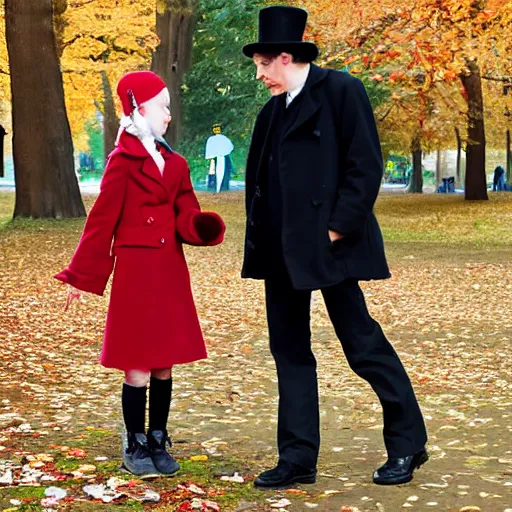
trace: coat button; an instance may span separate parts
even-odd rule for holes
[[[313,133],[314,136],[319,137],[321,136],[321,131],[319,130],[314,130]]]
[[[160,241],[161,244],[165,244],[165,238],[161,238]]]
[[[260,196],[261,198],[261,190],[259,186],[257,186],[255,190],[255,196],[259,198]]]
[[[149,217],[147,220],[147,224],[151,225],[154,221],[154,218],[153,217]]]

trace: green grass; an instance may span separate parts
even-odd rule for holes
[[[31,486],[24,486],[22,487],[16,487],[6,488],[0,489],[0,496],[3,494],[8,494],[9,499],[18,499],[20,500],[37,498],[38,499],[44,498],[45,487]]]
[[[418,241],[444,243],[449,245],[466,244],[473,244],[478,247],[483,244],[497,247],[510,245],[512,241],[512,194],[491,194],[489,201],[474,202],[465,200],[459,196],[419,195],[389,196],[380,196],[376,206],[376,213],[387,241]]]
[[[489,201],[470,202],[464,200],[462,196],[428,195],[380,195],[376,205],[376,213],[387,242],[422,242],[452,246],[461,245],[472,245],[476,248],[485,247],[504,247],[512,244],[512,194],[508,193],[490,194]],[[84,219],[58,220],[11,219],[14,202],[14,194],[3,192],[0,196],[0,229],[14,230],[22,232],[63,231],[75,232],[82,230]],[[204,209],[212,208],[220,211],[228,220],[233,219],[238,227],[243,228],[243,193],[237,192],[218,196],[205,193],[198,194]],[[87,208],[91,207],[95,198],[91,196],[85,196],[84,201]]]
[[[173,478],[161,478],[147,482],[148,486],[161,493],[170,491],[180,483],[193,483],[206,490],[214,491],[214,495],[209,498],[219,504],[223,511],[233,510],[244,500],[250,502],[260,502],[267,496],[263,492],[256,490],[250,480],[244,484],[235,484],[219,480],[221,475],[239,472],[250,471],[250,467],[242,461],[231,458],[211,458],[203,462],[190,460],[190,456],[198,453],[184,452],[178,457],[181,467],[180,472]],[[66,454],[56,450],[50,451],[55,460],[55,468],[62,473],[69,473],[76,470],[83,464],[95,464],[96,481],[103,481],[114,475],[128,480],[127,475],[119,470],[120,458],[113,459],[103,462],[94,462],[95,451],[100,446],[102,452],[112,452],[118,455],[119,445],[119,433],[105,430],[90,430],[75,438],[68,440],[68,444],[74,448],[80,447],[86,451],[87,455],[86,459],[67,458]],[[16,509],[21,512],[32,510],[41,511],[40,501],[44,496],[44,489],[51,485],[67,489],[69,496],[79,496],[83,494],[81,489],[87,483],[83,480],[70,479],[36,487],[32,486],[20,487],[0,488],[0,511],[10,506],[10,499],[27,501]],[[87,503],[81,502],[71,506],[87,511],[104,510],[108,505],[93,502]],[[117,510],[144,510],[142,504],[132,501],[123,501],[115,505]],[[156,510],[173,510],[172,506],[163,501]]]

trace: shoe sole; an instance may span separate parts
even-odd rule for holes
[[[373,482],[378,485],[399,485],[403,484],[408,483],[413,480],[414,471],[420,469],[422,465],[423,465],[429,460],[429,456],[427,452],[425,452],[420,459],[413,470],[412,474],[409,476],[399,480],[377,481],[374,478]]]
[[[164,477],[172,477],[176,475],[179,471],[181,468],[179,465],[178,466],[173,472],[169,473],[165,473],[158,470],[158,468],[157,467],[157,471],[159,471],[159,476]]]
[[[121,472],[136,476],[142,480],[148,479],[147,480],[165,477],[174,477],[178,472],[182,468],[178,468],[178,469],[172,473],[162,473],[157,470],[157,471],[149,473],[142,474],[138,474],[131,472],[123,463],[120,468]]]
[[[290,480],[283,484],[279,485],[272,485],[258,484],[255,480],[254,485],[255,487],[263,489],[285,489],[295,484],[312,484],[316,483],[316,476],[309,477],[297,477]]]
[[[140,479],[142,480],[147,479],[153,479],[158,478],[166,475],[163,475],[157,471],[149,473],[138,474],[131,471],[123,464],[122,464],[120,468],[120,471],[132,475],[136,476]]]

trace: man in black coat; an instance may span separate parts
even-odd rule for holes
[[[254,483],[260,487],[281,487],[296,483],[314,483],[320,440],[316,361],[311,349],[310,316],[311,290],[321,290],[330,317],[351,368],[371,385],[382,404],[384,419],[384,439],[388,455],[388,461],[373,473],[373,481],[378,484],[397,484],[411,481],[414,470],[429,459],[425,447],[427,436],[423,419],[409,379],[396,353],[377,322],[369,314],[358,281],[390,278],[380,229],[373,212],[383,173],[381,150],[372,109],[362,82],[346,73],[323,69],[311,64],[319,54],[314,43],[302,41],[307,19],[306,11],[291,7],[273,6],[260,10],[258,42],[245,46],[243,52],[256,64],[257,76],[268,88],[272,97],[258,115],[249,152],[246,174],[247,227],[242,278],[264,279],[271,354],[276,362],[279,389],[278,438],[279,461],[276,467],[261,474]]]

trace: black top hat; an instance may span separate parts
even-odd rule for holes
[[[255,53],[270,54],[285,52],[290,53],[304,61],[311,62],[317,58],[319,53],[317,46],[313,43],[302,40],[306,26],[308,14],[305,10],[299,8],[284,6],[271,6],[260,10],[259,16],[259,38],[258,42],[249,44],[243,47],[243,54],[252,58]]]

